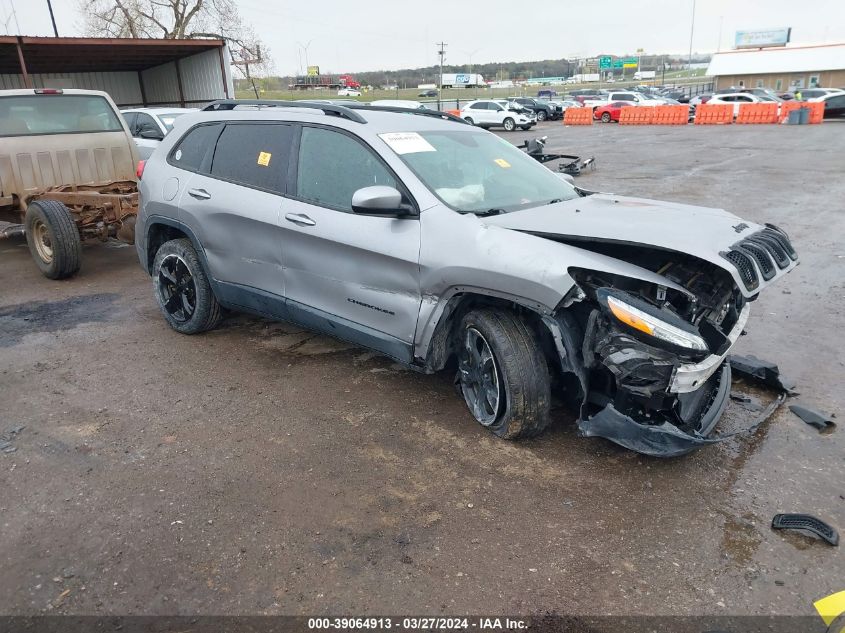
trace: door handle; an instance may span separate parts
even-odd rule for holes
[[[312,226],[317,225],[315,221],[306,215],[302,214],[297,214],[289,213],[285,215],[285,219],[293,223],[304,226]]]
[[[187,193],[191,196],[196,199],[202,200],[206,200],[211,198],[211,194],[209,194],[206,190],[202,189],[190,189]]]

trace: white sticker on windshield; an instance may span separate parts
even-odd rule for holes
[[[437,150],[419,134],[414,132],[397,132],[395,133],[379,134],[379,137],[383,140],[399,155],[406,154],[424,152],[433,152]]]

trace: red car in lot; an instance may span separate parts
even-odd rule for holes
[[[613,121],[619,122],[619,120],[622,107],[634,107],[631,102],[623,101],[617,101],[606,105],[595,108],[593,114],[594,118],[606,123]]]

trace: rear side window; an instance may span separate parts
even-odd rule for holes
[[[174,166],[191,171],[201,171],[206,156],[212,149],[221,129],[222,125],[218,123],[209,125],[201,125],[192,129],[183,137],[170,156],[170,161]]]
[[[210,173],[214,177],[273,192],[284,193],[289,160],[292,132],[292,126],[283,124],[227,124],[217,142]]]
[[[104,97],[93,95],[23,95],[0,98],[0,136],[22,136],[52,134],[87,133],[124,131],[118,116]]]
[[[363,187],[382,185],[398,188],[397,181],[370,149],[347,135],[322,128],[304,127],[302,131],[297,174],[297,197],[321,206],[327,206],[351,212],[351,202],[354,192]]]

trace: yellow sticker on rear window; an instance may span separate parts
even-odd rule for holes
[[[512,165],[505,160],[500,158],[498,158],[493,161],[502,168],[510,168],[511,166]]]
[[[271,153],[261,151],[259,154],[257,160],[257,164],[265,167],[269,165],[272,155]]]

